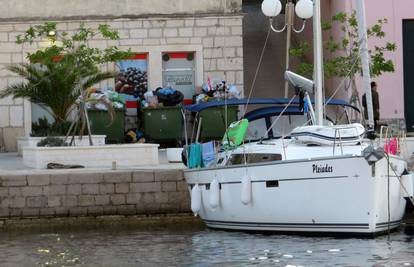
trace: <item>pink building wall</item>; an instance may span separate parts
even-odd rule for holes
[[[403,19],[414,19],[414,0],[365,0],[367,26],[371,26],[379,19],[384,18],[388,18],[388,23],[384,25],[383,29],[386,34],[385,38],[378,41],[369,40],[370,49],[376,45],[381,45],[387,42],[392,42],[396,43],[397,49],[394,53],[386,54],[386,58],[393,60],[395,67],[395,73],[387,73],[374,79],[378,85],[380,100],[380,115],[382,119],[404,118],[404,88],[403,65],[403,46],[402,25]],[[333,14],[342,11],[350,12],[356,8],[356,0],[327,0],[328,4],[324,7],[330,9],[329,11],[325,9],[324,11]],[[358,87],[360,91],[362,87],[361,81],[358,81]]]

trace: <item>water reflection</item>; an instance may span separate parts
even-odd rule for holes
[[[414,248],[413,237],[401,231],[392,234],[389,242],[386,236],[373,239],[344,239],[275,235],[265,235],[217,231],[188,227],[188,229],[121,229],[117,228],[62,231],[54,233],[0,233],[0,246],[1,266],[156,266],[392,266],[414,266]]]

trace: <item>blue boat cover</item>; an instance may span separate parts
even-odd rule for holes
[[[269,107],[259,108],[251,111],[245,114],[244,118],[248,119],[250,121],[254,121],[254,120],[268,116],[274,116],[278,115],[282,112],[285,107],[283,106],[272,106],[274,107]],[[304,112],[300,110],[299,106],[290,106],[285,109],[284,115],[300,115],[304,114]]]
[[[265,105],[272,105],[270,104],[279,105],[285,105],[289,103],[290,99],[286,98],[255,98],[250,100],[246,99],[231,99],[224,101],[212,101],[196,104],[184,106],[184,108],[192,112],[199,112],[203,110],[211,107],[215,107],[229,105],[247,105],[245,104],[254,105],[262,104]],[[350,104],[344,100],[338,99],[331,99],[328,103],[328,105],[337,105],[351,108],[359,112],[360,112],[358,108]],[[292,100],[292,104],[297,105],[299,104],[299,98]],[[313,99],[311,103],[314,103]]]

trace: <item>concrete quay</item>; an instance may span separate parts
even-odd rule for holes
[[[50,170],[43,170],[31,169],[23,166],[21,158],[15,153],[0,153],[0,228],[5,230],[14,228],[37,227],[41,225],[96,225],[118,223],[147,224],[157,222],[164,224],[168,221],[177,222],[183,222],[189,220],[194,223],[190,209],[190,195],[183,174],[184,165],[167,163],[164,154],[160,154],[160,164],[156,166],[141,167],[137,169],[123,169],[113,170],[109,168]],[[409,225],[414,225],[414,212],[406,214],[405,223]]]
[[[8,220],[33,218],[84,217],[138,215],[190,213],[190,199],[188,189],[183,174],[183,164],[163,164],[146,168],[113,170],[109,169],[76,169],[54,170],[36,170],[19,167],[19,158],[9,154],[3,154],[0,158],[0,223]]]
[[[0,220],[0,232],[9,232],[16,231],[20,233],[26,231],[30,233],[34,231],[39,232],[43,232],[73,230],[82,230],[89,229],[93,230],[100,229],[141,229],[145,230],[160,229],[174,229],[178,230],[183,229],[204,229],[205,225],[202,220],[191,213],[183,213],[156,214],[128,215],[104,215],[100,216],[56,217],[28,218],[24,218]]]

